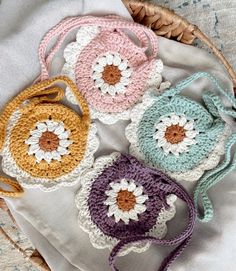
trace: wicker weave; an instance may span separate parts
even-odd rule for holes
[[[176,14],[172,11],[168,9],[152,3],[142,0],[122,0],[126,6],[135,21],[149,27],[159,36],[163,36],[170,39],[174,39],[180,42],[187,44],[192,44],[195,39],[199,39],[208,46],[223,64],[226,68],[233,82],[236,90],[236,74],[233,69],[223,55],[205,35],[199,30],[197,26],[190,23],[185,19]],[[6,238],[16,249],[22,253],[22,255],[41,270],[44,271],[50,271],[50,270],[46,263],[36,249],[31,256],[28,256],[25,251],[20,248],[9,236],[3,229],[4,228],[0,227],[0,231]],[[7,212],[11,217],[14,220],[7,206],[4,201],[0,199],[0,208]]]

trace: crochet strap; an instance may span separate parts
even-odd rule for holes
[[[188,208],[188,215],[189,219],[188,224],[186,228],[182,233],[175,237],[171,239],[161,239],[151,236],[139,236],[129,237],[122,240],[114,247],[110,254],[109,261],[111,267],[113,271],[119,271],[115,264],[115,260],[119,252],[126,246],[132,243],[143,242],[150,242],[158,245],[165,246],[173,246],[178,245],[163,261],[158,271],[166,271],[171,264],[182,252],[188,244],[192,236],[196,218],[196,213],[195,209],[194,204],[191,198],[182,186],[170,180],[168,184],[162,183],[160,184],[160,188],[166,195],[173,194],[177,196],[187,204]],[[157,174],[154,169],[149,169],[152,174]]]
[[[16,182],[10,179],[6,178],[2,176],[0,176],[0,182],[1,182],[6,185],[10,187],[12,189],[10,190],[5,190],[1,188],[0,189],[0,196],[13,197],[20,197],[23,193],[24,191],[22,187]]]
[[[198,206],[199,200],[201,200],[203,209],[202,214],[198,213],[198,219],[203,222],[207,222],[211,220],[214,212],[212,204],[206,192],[213,186],[221,180],[236,167],[236,156],[234,153],[232,158],[231,155],[231,151],[233,147],[236,142],[236,132],[233,132],[227,140],[225,144],[225,157],[223,161],[215,168],[206,172],[203,176],[199,181],[197,185],[194,193],[194,197],[195,205]],[[165,96],[173,96],[180,93],[183,89],[189,85],[195,80],[199,78],[205,77],[209,79],[215,86],[219,92],[225,96],[231,103],[234,109],[230,108],[226,108],[223,103],[219,96],[211,92],[207,91],[203,93],[203,99],[207,108],[212,115],[217,118],[221,119],[220,113],[236,118],[236,111],[234,110],[236,107],[236,100],[233,95],[230,91],[226,91],[222,88],[214,77],[207,73],[203,72],[199,72],[194,74],[176,85],[176,87],[170,89],[163,94]]]
[[[37,80],[43,80],[49,78],[49,67],[51,62],[54,56],[61,46],[66,37],[70,32],[79,27],[84,26],[88,26],[92,25],[102,27],[106,30],[114,29],[122,35],[129,42],[129,46],[137,46],[130,39],[122,30],[127,29],[135,34],[139,40],[140,44],[140,49],[144,52],[150,47],[152,50],[152,55],[149,57],[155,57],[157,54],[157,42],[156,37],[154,32],[146,27],[133,22],[127,21],[118,16],[108,16],[102,17],[85,16],[81,17],[75,17],[67,18],[63,20],[51,29],[44,37],[40,44],[39,49],[39,58],[41,66],[41,74]],[[47,56],[47,49],[49,45],[56,37],[56,40],[50,51]]]
[[[78,104],[80,104],[83,114],[82,119],[85,123],[88,128],[90,124],[90,118],[89,109],[84,99],[81,95],[76,86],[70,79],[65,76],[58,76],[58,77],[38,83],[29,87],[23,91],[10,102],[7,104],[0,117],[0,152],[2,149],[5,141],[8,122],[11,116],[18,108],[21,112],[28,111],[34,108],[36,104],[48,102],[53,103],[61,101],[64,96],[64,89],[54,85],[58,83],[63,83],[70,88],[77,100]],[[13,188],[13,192],[0,189],[0,195],[11,196],[13,197],[22,195],[23,189],[18,184],[9,179],[0,176],[0,182],[7,184]],[[55,97],[49,97],[53,95]],[[26,104],[22,103],[26,102]]]
[[[203,208],[202,213],[198,213],[198,219],[202,221],[203,222],[207,222],[211,220],[213,218],[214,212],[212,204],[207,194],[207,191],[213,186],[221,180],[236,167],[236,157],[235,153],[232,159],[231,156],[231,151],[233,147],[236,143],[236,133],[233,133],[228,139],[226,142],[225,147],[226,152],[225,155],[224,161],[215,168],[214,169],[207,172],[200,180],[197,185],[194,194],[194,198],[195,204],[197,207],[199,199],[201,199]]]

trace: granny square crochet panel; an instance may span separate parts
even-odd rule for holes
[[[86,103],[71,80],[65,77],[57,77],[57,78],[45,81],[32,86],[23,91],[7,105],[1,116],[1,131],[0,144],[2,159],[2,167],[5,173],[16,178],[23,187],[39,187],[44,190],[49,191],[53,190],[61,186],[67,186],[75,184],[79,179],[81,173],[86,169],[92,166],[93,162],[93,155],[98,147],[98,140],[96,136],[96,128],[94,124],[90,124],[90,119],[89,110]],[[72,110],[59,103],[58,102],[64,97],[64,90],[55,85],[59,83],[63,83],[73,91],[82,109],[82,117]],[[49,96],[53,94],[57,96],[53,99]]]
[[[75,41],[66,46],[64,53],[65,64],[62,70],[63,74],[68,76],[74,81],[89,105],[92,119],[98,119],[107,124],[111,124],[121,119],[130,119],[130,110],[141,98],[147,88],[151,86],[158,86],[161,90],[170,84],[168,82],[162,83],[162,78],[161,73],[163,69],[163,64],[161,60],[157,58],[157,38],[151,30],[142,26],[128,21],[116,16],[109,16],[102,18],[84,16],[86,17],[65,20],[59,24],[48,33],[43,40],[39,50],[42,64],[45,61],[44,48],[54,36],[64,29],[65,33],[64,36],[69,33],[75,28],[79,28]],[[52,53],[47,58],[49,64],[55,52],[60,46],[61,41],[59,38]],[[68,88],[66,94],[69,101],[76,103],[73,93]],[[48,76],[46,71],[41,77]],[[134,41],[134,36],[137,41]]]
[[[82,187],[79,191],[76,197],[76,204],[79,212],[78,221],[82,229],[89,234],[90,240],[94,247],[99,249],[108,248],[112,251],[109,259],[112,270],[119,270],[114,267],[114,260],[117,255],[123,256],[132,251],[138,252],[142,252],[148,249],[151,243],[156,243],[162,245],[179,245],[178,249],[169,257],[164,261],[160,270],[166,270],[167,266],[179,255],[191,238],[195,217],[195,210],[193,202],[185,190],[162,172],[145,166],[135,158],[131,156],[118,153],[112,153],[111,155],[98,158],[95,162],[93,168],[85,174],[81,183]],[[174,202],[177,196],[188,204],[189,212],[189,222],[185,231],[176,238],[169,240],[162,239],[165,235],[167,230],[166,226],[166,222],[174,216],[175,212]]]

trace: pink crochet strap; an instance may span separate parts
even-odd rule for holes
[[[129,42],[130,46],[138,46],[133,43],[128,36],[123,30],[127,29],[134,34],[138,39],[140,43],[140,50],[145,51],[150,47],[152,52],[150,58],[156,57],[157,51],[157,42],[156,37],[154,32],[146,27],[133,22],[127,21],[120,17],[111,15],[113,16],[99,17],[88,16],[78,17],[73,17],[67,18],[63,20],[51,29],[44,37],[40,44],[39,49],[39,58],[41,66],[41,73],[38,79],[39,81],[49,78],[49,68],[53,58],[56,53],[60,48],[67,35],[76,28],[87,25],[93,25],[101,27],[106,30],[107,29],[115,29],[125,37]],[[47,55],[47,51],[49,44],[55,39],[54,44]]]
[[[151,243],[163,246],[173,246],[178,245],[163,261],[161,265],[157,271],[166,271],[171,264],[182,252],[188,244],[192,237],[194,227],[196,219],[196,212],[193,201],[186,191],[185,191],[183,187],[178,184],[173,182],[172,184],[162,184],[162,189],[165,193],[170,194],[174,194],[176,195],[187,204],[188,208],[188,216],[189,220],[186,229],[181,233],[175,237],[170,239],[161,239],[151,236],[133,236],[126,238],[122,240],[115,246],[111,252],[109,259],[109,263],[113,271],[120,271],[115,265],[115,260],[120,251],[126,246],[132,243],[143,242],[151,242]],[[155,174],[155,171],[152,172]],[[152,171],[152,169],[149,170]]]

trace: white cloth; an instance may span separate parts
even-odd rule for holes
[[[114,13],[129,18],[129,14],[120,0],[102,0],[98,1],[86,0],[73,0],[69,1],[57,0],[50,1],[22,0],[17,1],[10,0],[3,1],[0,11],[0,75],[0,108],[21,90],[32,82],[39,72],[39,65],[37,55],[37,48],[42,37],[50,28],[66,16],[70,16],[86,14],[93,14],[97,15]],[[98,250],[92,247],[87,234],[80,229],[77,223],[77,210],[74,203],[74,197],[80,185],[68,188],[62,188],[54,192],[46,193],[36,189],[27,189],[22,199],[8,199],[7,201],[19,225],[47,261],[53,271],[109,271],[108,260],[109,250]],[[236,212],[234,211],[236,187],[234,182],[235,174],[230,174],[222,183],[211,189],[210,194],[215,206],[216,214],[212,222],[205,224],[198,223],[191,243],[187,249],[169,270],[181,271],[188,270],[194,271],[205,270],[210,271],[235,270],[236,265],[231,252],[236,250],[236,238],[235,234],[236,220]],[[202,70],[207,71],[215,75],[226,89],[232,89],[232,85],[223,68],[212,56],[199,49],[162,38],[158,38],[159,48],[159,55],[165,65],[163,76],[173,84],[196,71]],[[156,246],[152,246],[146,253],[139,254],[132,253],[127,256],[119,258],[118,263],[120,270],[152,271],[157,269],[157,265],[169,250]],[[124,128],[127,122],[120,122],[112,126],[106,126],[98,123],[101,146],[96,156],[107,154],[115,150],[127,152],[128,143],[124,136]],[[178,202],[178,215],[168,225],[172,236],[177,233],[179,229],[183,228],[184,216],[182,203]],[[188,91],[189,95],[199,99],[201,91],[206,87],[212,89],[211,85],[205,79],[194,83]],[[184,184],[191,193],[193,184]]]

